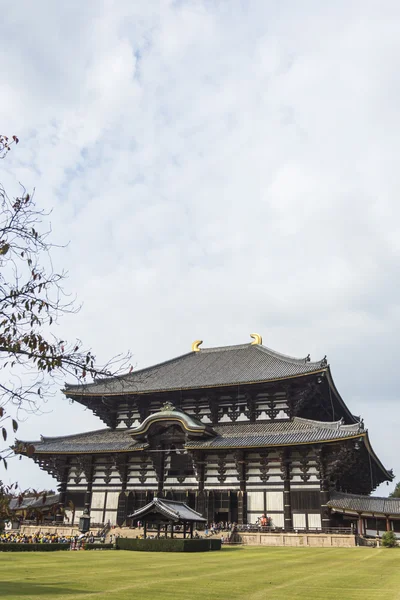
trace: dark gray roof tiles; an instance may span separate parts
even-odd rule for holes
[[[339,422],[322,422],[295,418],[291,421],[278,421],[249,423],[245,422],[215,426],[216,437],[191,441],[186,444],[188,448],[260,447],[277,445],[314,443],[320,441],[330,441],[343,438],[353,437],[362,432],[359,425],[343,425]],[[117,452],[122,451],[139,450],[145,447],[147,443],[135,443],[132,436],[133,429],[103,429],[96,431],[62,437],[50,438],[44,438],[37,442],[29,442],[34,445],[36,454],[44,453]]]
[[[132,514],[127,516],[130,518],[144,518],[147,513],[154,513],[154,509],[168,519],[177,522],[181,521],[194,522],[205,522],[206,520],[201,514],[193,510],[189,506],[182,502],[173,501],[162,498],[154,498],[152,502],[139,509]]]
[[[293,377],[323,370],[327,365],[326,360],[312,362],[307,358],[297,359],[279,353],[261,345],[244,344],[232,346],[200,349],[200,352],[192,352],[153,366],[125,375],[84,385],[66,385],[65,392],[67,396],[96,395],[140,394],[161,391],[225,386],[248,383],[262,382]]]
[[[349,510],[362,513],[369,513],[385,515],[400,515],[400,498],[391,498],[367,496],[358,495],[339,492],[333,492],[331,498],[328,502],[328,506],[341,510]]]
[[[323,442],[354,437],[363,432],[358,424],[348,426],[338,423],[328,423],[298,418],[295,418],[291,421],[256,423],[238,423],[234,425],[221,425],[214,428],[218,435],[208,440],[196,440],[190,441],[185,445],[189,448],[209,448],[258,447],[291,445]]]
[[[35,453],[59,453],[102,452],[111,452],[126,451],[130,449],[138,449],[143,447],[143,444],[135,442],[129,434],[127,429],[120,430],[102,429],[95,431],[66,436],[54,437],[44,437],[39,441],[27,442],[32,444],[35,449]]]
[[[42,509],[46,507],[52,506],[58,503],[60,497],[60,494],[50,495],[45,497],[43,502],[43,496],[35,497],[26,497],[22,499],[22,502],[19,502],[18,498],[12,498],[10,501],[10,508],[13,512],[14,510],[33,509]]]

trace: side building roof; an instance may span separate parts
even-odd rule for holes
[[[73,398],[81,396],[107,396],[129,394],[142,394],[178,390],[217,387],[281,380],[319,372],[327,369],[326,359],[312,363],[308,357],[298,359],[279,353],[260,344],[246,344],[202,349],[188,353],[162,363],[121,376],[101,380],[90,384],[66,385],[64,392],[67,396]]]
[[[332,492],[331,499],[327,502],[328,506],[340,512],[348,511],[360,513],[364,513],[378,515],[398,515],[400,518],[400,498],[391,498],[368,496],[352,494],[340,492]]]

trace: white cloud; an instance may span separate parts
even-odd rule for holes
[[[375,448],[400,472],[396,438],[388,454],[384,435],[375,423],[387,419],[380,406],[380,389],[390,410],[397,412],[396,343],[400,320],[398,280],[399,245],[398,94],[400,81],[396,62],[400,9],[397,2],[337,2],[328,6],[314,1],[303,4],[264,2],[85,2],[85,9],[75,1],[64,7],[43,0],[33,6],[27,1],[8,7],[1,26],[4,51],[0,59],[1,72],[7,74],[0,87],[2,130],[20,135],[21,143],[3,165],[3,181],[15,189],[17,180],[37,189],[37,200],[53,210],[54,239],[72,242],[55,259],[70,271],[69,286],[85,304],[80,314],[64,322],[69,333],[85,339],[103,358],[131,347],[139,367],[187,351],[193,338],[201,337],[208,346],[244,342],[251,330],[262,331],[266,344],[287,353],[302,356],[311,351],[315,359],[328,353],[338,387],[353,411],[369,414],[371,437]],[[32,436],[60,434],[97,426],[97,420],[60,401],[52,404],[55,412],[39,419],[32,418],[21,428]],[[26,468],[21,475],[27,484],[34,484],[40,473]]]

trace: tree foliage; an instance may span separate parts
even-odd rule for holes
[[[400,498],[400,483],[399,481],[396,485],[394,490],[389,495],[389,497],[396,498]]]
[[[382,536],[382,544],[384,547],[388,547],[392,548],[397,546],[397,539],[395,533],[392,531],[386,531]]]
[[[62,286],[67,273],[54,270],[50,251],[55,247],[50,240],[51,229],[47,224],[49,214],[37,207],[33,196],[24,189],[18,197],[10,198],[0,184],[0,367],[2,374],[0,381],[0,437],[6,446],[0,449],[0,459],[7,467],[7,458],[11,451],[6,441],[10,439],[9,432],[17,432],[19,411],[37,412],[41,400],[45,398],[69,376],[85,381],[90,377],[95,379],[104,376],[108,377],[122,372],[129,362],[129,355],[115,357],[105,365],[99,365],[90,349],[85,349],[80,340],[67,341],[55,335],[55,325],[61,316],[78,310],[74,300],[67,296]],[[14,135],[11,140],[4,136],[0,136],[0,158],[5,158],[12,144],[18,144],[18,138]],[[17,446],[17,451],[22,449],[29,454],[33,452],[33,447],[23,448]]]

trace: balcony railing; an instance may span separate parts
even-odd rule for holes
[[[236,529],[238,533],[290,533],[329,534],[333,534],[350,535],[355,533],[352,528],[346,527],[313,528],[312,527],[306,528],[285,528],[270,526],[260,526],[253,524],[249,524],[245,525],[238,525]]]

